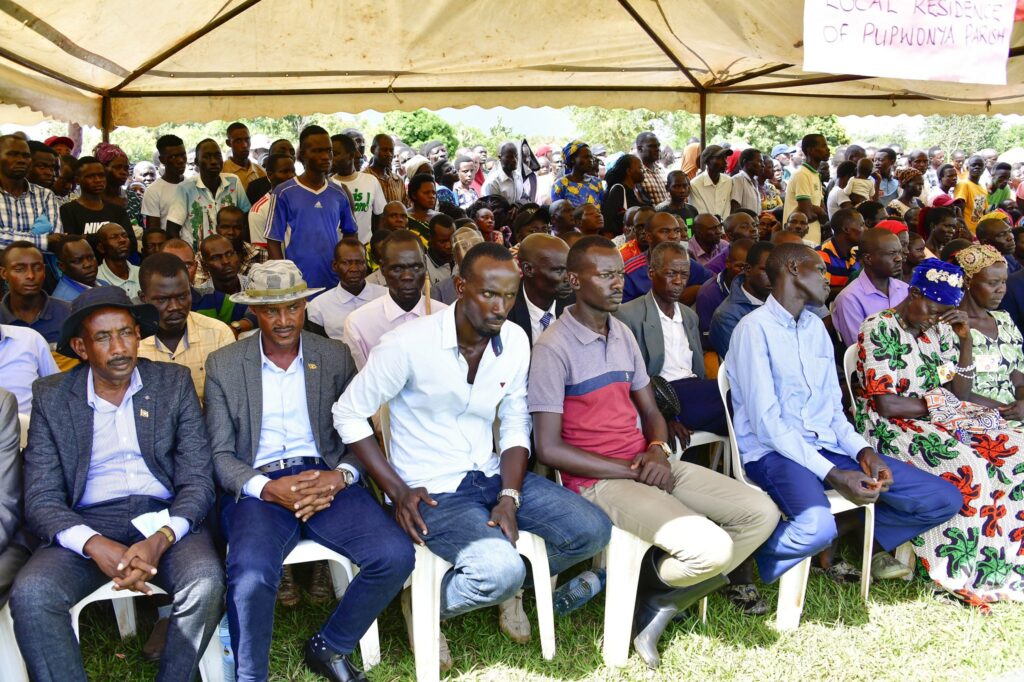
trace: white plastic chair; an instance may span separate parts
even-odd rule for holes
[[[604,567],[606,574],[603,658],[607,667],[622,667],[628,662],[639,575],[643,558],[653,545],[637,536],[613,525],[609,542],[606,548],[594,557],[594,567]],[[708,600],[706,596],[700,601],[699,614],[702,622],[706,622]],[[562,485],[561,472],[556,470],[555,475],[557,484]]]
[[[687,449],[708,444],[715,445],[714,453],[709,467],[713,470],[717,470],[720,462],[723,468],[722,470],[724,475],[729,476],[731,466],[730,445],[729,438],[705,431],[696,431],[691,434],[690,444],[683,450],[679,450],[675,459],[680,460],[683,452]]]
[[[812,558],[808,557],[785,573],[780,579],[779,594],[776,619],[776,629],[781,631],[796,629],[799,625],[803,607],[807,582],[810,571]],[[718,378],[719,391],[726,411],[727,426],[729,430],[733,472],[735,478],[753,488],[760,490],[760,488],[748,480],[745,475],[734,431],[729,393],[730,388],[724,362],[719,371]],[[874,504],[863,506],[865,512],[861,591],[862,600],[868,600],[871,575],[871,559],[874,540]],[[833,515],[854,509],[860,506],[842,497],[837,491],[829,490],[825,492]]]
[[[13,622],[8,601],[0,611],[0,679],[4,682],[29,682],[27,670],[17,643],[13,627]]]
[[[29,415],[19,413],[20,435],[20,448],[24,450],[27,445],[30,420]]]
[[[130,591],[115,591],[113,582],[108,582],[77,603],[70,611],[74,635],[79,639],[79,617],[84,607],[93,602],[108,600],[113,602],[119,630],[122,638],[133,635],[136,629],[136,623],[134,605],[130,600],[140,594]],[[223,682],[223,666],[220,646],[215,631],[204,652],[199,666],[202,682]],[[160,588],[151,584],[154,594],[167,594]]]
[[[413,628],[413,643],[417,682],[426,682],[440,679],[440,591],[442,578],[452,565],[423,546],[415,545],[416,557],[415,568],[407,583],[411,588]],[[533,576],[542,654],[546,660],[553,660],[556,651],[552,588],[545,541],[539,536],[520,530],[516,550],[529,561]],[[390,446],[390,419],[387,405],[382,405],[373,421],[381,433],[384,455],[389,458]]]

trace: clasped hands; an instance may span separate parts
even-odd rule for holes
[[[265,485],[261,493],[261,499],[281,506],[294,513],[295,517],[304,522],[309,520],[314,514],[329,507],[338,493],[346,487],[345,479],[341,471],[308,470],[298,474],[271,480]]]
[[[826,474],[825,481],[845,498],[859,505],[864,505],[874,503],[881,493],[888,491],[893,482],[893,475],[891,470],[872,448],[866,448],[859,452],[857,458],[862,471],[850,470],[845,470],[834,467]]]
[[[83,547],[83,552],[94,561],[103,573],[112,579],[115,585],[115,590],[129,590],[149,596],[153,594],[152,587],[145,582],[157,574],[157,567],[163,554],[172,544],[164,534],[157,532],[151,536],[128,547],[116,541],[98,534],[90,538]]]

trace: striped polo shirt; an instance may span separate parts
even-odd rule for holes
[[[581,324],[571,313],[575,306],[570,306],[540,337],[533,348],[528,387],[528,408],[531,413],[546,412],[562,414],[562,438],[564,442],[589,452],[612,458],[630,460],[647,447],[646,439],[639,427],[638,413],[629,394],[646,386],[649,380],[638,344],[626,325],[613,317],[608,317],[608,337],[598,334]],[[577,492],[596,483],[597,479],[575,476],[563,472],[563,484]]]
[[[854,272],[859,269],[857,254],[858,248],[854,246],[845,259],[839,254],[839,252],[831,239],[821,245],[817,251],[824,261],[828,272],[830,287],[845,287],[852,278]]]

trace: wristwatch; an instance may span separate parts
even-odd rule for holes
[[[339,465],[335,470],[341,473],[346,486],[352,485],[355,480],[354,474],[348,469]]]
[[[501,497],[509,497],[513,500],[516,511],[521,507],[521,496],[519,491],[510,488],[508,489],[502,489],[498,495],[498,500],[500,503]]]
[[[648,449],[653,446],[659,446],[662,450],[667,458],[671,458],[673,454],[672,450],[666,442],[658,440],[653,440],[648,445]]]

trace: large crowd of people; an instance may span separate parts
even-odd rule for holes
[[[871,572],[879,580],[911,575],[894,550],[909,542],[919,574],[952,599],[986,613],[995,600],[1024,600],[1024,234],[1022,169],[991,151],[831,147],[820,133],[771,148],[690,142],[678,157],[647,131],[623,154],[580,140],[532,147],[525,141],[453,150],[435,141],[413,148],[394,136],[306,127],[296,141],[263,139],[233,122],[222,140],[159,137],[153,160],[133,159],[107,142],[82,155],[70,138],[0,137],[0,606],[9,599],[18,645],[34,680],[86,680],[69,609],[104,583],[148,595],[159,585],[157,626],[144,649],[164,680],[192,680],[207,643],[225,621],[237,680],[267,680],[276,603],[292,606],[302,597],[284,557],[305,538],[350,558],[360,571],[304,648],[305,665],[328,680],[365,680],[351,653],[381,611],[398,596],[411,633],[411,602],[405,585],[419,544],[453,565],[441,581],[441,618],[496,605],[500,630],[517,643],[532,638],[522,601],[527,569],[514,544],[521,530],[544,539],[553,576],[600,553],[615,526],[652,544],[638,576],[632,645],[650,669],[660,667],[659,640],[670,623],[711,592],[722,590],[736,609],[753,618],[769,611],[758,589],[807,559],[839,584],[861,579],[836,542],[863,526],[860,511],[833,516],[825,490],[876,509]],[[727,436],[731,419],[748,484],[713,470],[689,444],[694,431]],[[317,563],[308,592],[315,601],[334,600],[329,571]],[[846,348],[858,348],[852,405],[844,397]],[[729,411],[718,396],[720,371],[732,387]],[[19,447],[19,414],[28,425],[27,447]],[[453,664],[442,634],[441,665]]]

